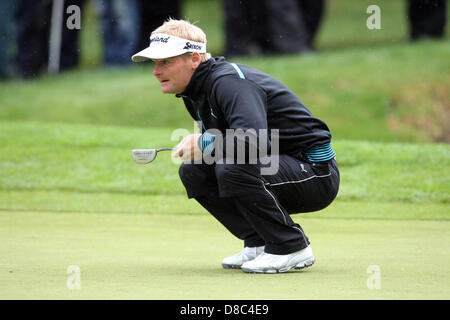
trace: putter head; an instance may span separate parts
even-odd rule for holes
[[[132,152],[132,157],[135,162],[141,164],[146,164],[151,162],[155,159],[157,154],[156,149],[133,149]]]

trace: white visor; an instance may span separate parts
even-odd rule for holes
[[[150,59],[163,59],[181,55],[185,53],[192,52],[206,53],[206,43],[197,42],[177,37],[172,35],[162,34],[153,34],[150,38],[150,43],[148,47],[132,56],[132,62],[141,62]]]

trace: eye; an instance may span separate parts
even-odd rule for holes
[[[156,67],[157,66],[162,67],[167,66],[170,62],[169,60],[165,59],[161,60],[155,60],[157,61],[153,60],[153,61]]]

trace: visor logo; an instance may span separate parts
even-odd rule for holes
[[[200,45],[193,44],[189,42],[186,42],[185,47],[184,46],[183,50],[195,49],[193,50],[201,50],[202,48],[202,46]]]
[[[170,37],[161,37],[157,36],[154,38],[150,39],[150,45],[153,42],[157,42],[168,43],[168,41]]]

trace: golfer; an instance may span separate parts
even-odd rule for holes
[[[291,219],[290,214],[321,210],[330,204],[338,193],[339,175],[329,129],[324,122],[312,116],[311,112],[291,90],[278,80],[262,72],[245,65],[228,62],[224,57],[211,57],[206,48],[207,42],[205,34],[200,28],[186,21],[170,19],[151,33],[149,47],[132,56],[132,61],[137,62],[151,59],[154,63],[153,74],[160,83],[163,93],[173,94],[182,99],[189,113],[202,127],[202,133],[189,135],[180,142],[173,152],[174,156],[185,160],[178,171],[189,198],[195,199],[235,236],[243,241],[243,250],[222,260],[223,268],[239,268],[248,273],[282,273],[294,268],[302,268],[312,265],[315,259],[310,242],[301,226]],[[200,158],[214,161],[193,161]]]

